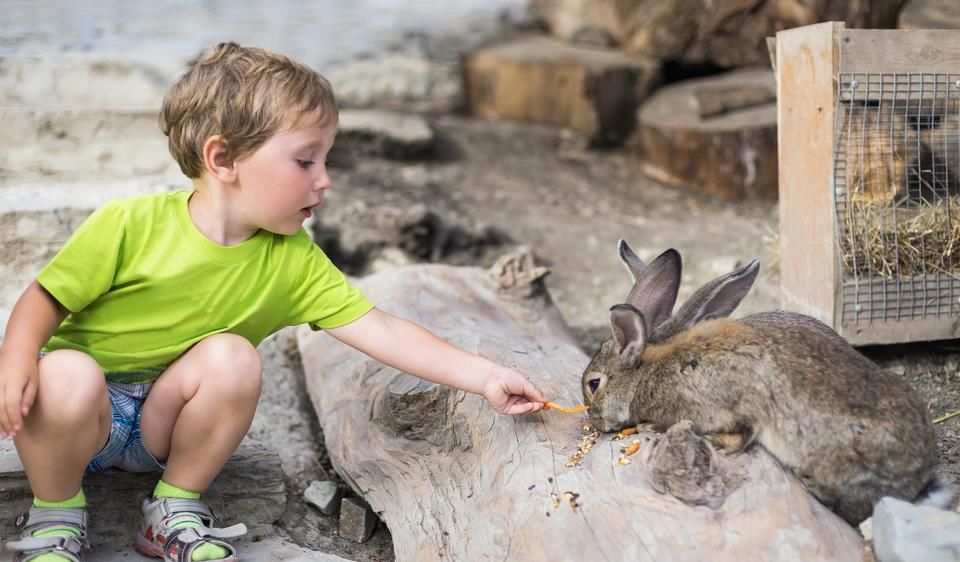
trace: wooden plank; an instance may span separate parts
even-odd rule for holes
[[[865,29],[842,29],[840,33],[839,52],[839,67],[837,71],[843,73],[960,73],[960,30],[887,30]]]
[[[842,23],[828,22],[779,32],[776,40],[777,58],[779,198],[779,234],[782,304],[785,309],[807,314],[833,326],[838,279],[836,245],[834,241],[833,178],[834,138],[834,80],[836,64],[836,39],[845,27]]]
[[[837,326],[837,332],[852,345],[857,346],[894,344],[899,343],[944,340],[960,338],[960,323],[956,322],[956,317],[948,318],[930,318],[904,319],[897,321],[867,323]]]

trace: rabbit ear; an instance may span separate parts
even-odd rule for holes
[[[681,307],[676,316],[677,321],[684,329],[704,320],[728,317],[748,293],[756,278],[759,270],[759,260],[754,260],[750,263],[732,272],[712,280],[692,294],[688,300]]]
[[[622,262],[626,267],[634,282],[638,280],[645,266],[644,262],[640,259],[624,240],[620,239],[618,242],[618,252]]]
[[[618,345],[619,362],[622,368],[633,369],[638,365],[646,343],[647,335],[647,327],[644,317],[641,312],[630,304],[617,304],[610,309],[610,321],[614,338]]]
[[[641,312],[647,324],[647,328],[652,331],[670,316],[677,298],[682,267],[680,254],[675,249],[668,249],[646,266],[642,262],[625,243],[621,241],[620,248],[621,258],[635,277],[635,282],[625,301]]]

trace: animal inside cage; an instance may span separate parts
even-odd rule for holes
[[[840,74],[835,107],[834,186],[837,232],[841,262],[842,323],[852,323],[960,315],[960,149],[960,74],[906,74]]]
[[[960,337],[960,61],[960,31],[849,30],[837,22],[779,32],[777,38],[778,116],[780,167],[780,254],[784,307],[817,316],[855,344],[887,343]]]

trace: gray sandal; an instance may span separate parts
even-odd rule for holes
[[[165,562],[189,562],[192,558],[192,552],[202,544],[213,544],[224,548],[229,553],[215,562],[237,562],[237,550],[223,539],[238,537],[247,532],[246,526],[241,523],[225,528],[217,528],[217,519],[207,504],[199,500],[162,498],[155,500],[145,499],[143,505],[143,516],[136,542],[137,550],[149,556],[163,558]],[[177,515],[187,513],[197,516],[204,525],[197,527],[170,527],[169,522]]]
[[[18,516],[15,525],[21,532],[20,540],[6,542],[6,548],[14,554],[12,562],[28,562],[44,554],[56,554],[74,562],[83,562],[82,549],[89,547],[86,530],[87,516],[85,508],[47,508],[32,506],[29,511]],[[63,536],[35,537],[33,533],[56,526],[68,526],[77,529],[79,536],[75,537]]]

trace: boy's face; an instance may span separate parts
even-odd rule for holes
[[[326,190],[331,184],[326,167],[326,158],[333,144],[337,129],[332,126],[323,127],[317,124],[316,116],[305,115],[303,121],[304,125],[291,130],[287,127],[274,135],[255,151],[235,162],[239,185],[238,200],[243,219],[251,229],[263,229],[277,234],[290,235],[297,233],[302,227],[303,223],[322,202]]]

